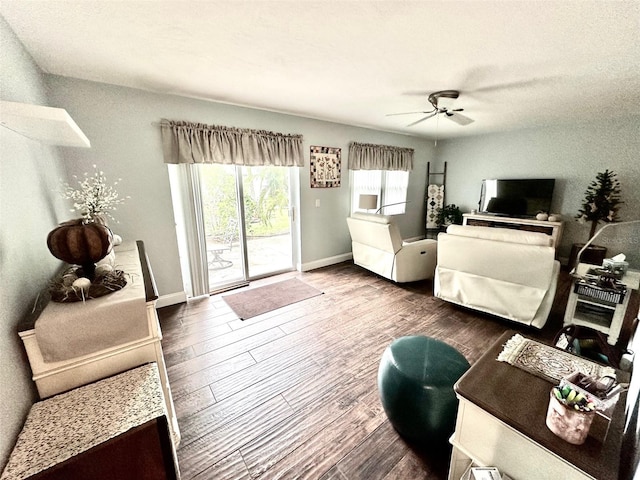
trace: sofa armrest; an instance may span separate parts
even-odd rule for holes
[[[423,239],[415,241],[402,241],[402,249],[408,248],[410,251],[424,249],[435,249],[437,246],[437,241],[432,239]]]
[[[404,243],[402,248],[396,253],[393,276],[393,280],[400,283],[404,282],[408,282],[432,278],[435,271],[437,252],[437,241],[430,239],[425,239],[414,242],[408,242]]]

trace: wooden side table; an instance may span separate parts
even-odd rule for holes
[[[169,431],[161,381],[157,365],[150,363],[109,378],[70,391],[36,403],[32,407],[0,480],[38,479],[43,480],[107,479],[132,480],[175,480],[180,478],[174,445]]]
[[[575,325],[588,327],[607,335],[607,343],[612,346],[617,344],[623,325],[632,290],[638,290],[640,286],[640,271],[628,271],[620,281],[628,288],[621,303],[613,299],[602,298],[582,292],[577,292],[575,286],[570,291],[564,318],[563,326]],[[593,265],[581,263],[576,267],[576,274],[580,276],[586,275],[588,270],[599,267]]]
[[[604,442],[590,436],[583,445],[573,445],[559,438],[548,429],[545,424],[550,392],[554,384],[507,363],[496,360],[506,342],[516,332],[507,332],[463,375],[454,388],[460,401],[455,431],[451,439],[453,449],[448,480],[459,480],[471,463],[480,466],[495,466],[503,473],[520,480],[562,479],[581,480],[593,479],[604,480],[617,480],[621,453],[622,434],[624,426],[624,396],[620,398],[613,413],[608,433]]]

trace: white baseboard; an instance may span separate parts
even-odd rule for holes
[[[323,267],[332,265],[346,261],[351,260],[353,257],[352,252],[317,260],[303,264],[299,264],[297,270],[302,271],[308,271]]]
[[[177,304],[184,303],[187,301],[187,297],[186,292],[182,291],[183,292],[177,292],[167,295],[163,295],[159,297],[156,303],[156,308],[160,308]]]

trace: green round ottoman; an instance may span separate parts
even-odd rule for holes
[[[435,444],[445,443],[454,431],[458,402],[453,389],[454,384],[471,365],[456,349],[441,341],[425,336],[407,336],[396,339],[388,346],[382,357],[378,373],[378,386],[382,405],[387,416],[394,428],[404,437],[410,440]]]

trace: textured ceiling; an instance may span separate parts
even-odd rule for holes
[[[253,107],[389,131],[439,138],[640,114],[640,1],[631,1],[367,1],[122,1],[0,0],[0,12],[44,72],[160,92]],[[421,114],[386,116],[387,113],[428,111],[427,94],[442,89],[458,89],[461,93],[454,105],[476,121],[463,127],[441,115],[408,128]]]

